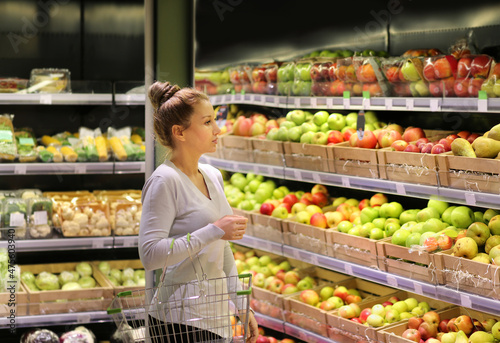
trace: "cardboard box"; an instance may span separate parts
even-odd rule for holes
[[[439,178],[438,176],[436,155],[413,152],[392,151],[390,148],[385,148],[377,150],[377,155],[379,166],[380,179],[384,179],[401,182],[406,182],[437,186]]]
[[[461,315],[467,315],[471,317],[480,321],[491,318],[498,320],[500,320],[500,317],[486,313],[466,308],[454,306],[447,309],[436,311],[440,314],[440,319],[448,319],[455,318]],[[408,322],[403,322],[393,326],[384,329],[380,331],[384,336],[385,343],[410,343],[414,341],[403,338],[402,335],[405,330],[408,329]]]
[[[145,286],[114,286],[109,279],[108,276],[101,272],[98,268],[100,261],[93,261],[92,265],[94,269],[94,273],[99,273],[106,281],[108,286],[112,288],[114,296],[121,292],[126,291],[136,291],[143,290]],[[144,267],[139,259],[135,260],[111,260],[107,261],[112,269],[116,268],[122,271],[127,268],[138,269],[144,269]]]
[[[330,171],[335,173],[362,177],[375,178],[379,178],[379,172],[377,154],[377,149],[369,149],[353,147],[350,147],[348,141],[331,146],[333,148],[328,150],[328,161],[330,165]]]
[[[355,236],[340,232],[335,228],[325,230],[325,234],[327,245],[327,255],[338,259],[363,265],[378,268],[377,249],[377,244],[379,241],[363,237]]]
[[[251,140],[253,149],[254,159],[255,163],[272,165],[281,166],[285,166],[284,150],[282,141],[274,141],[265,139],[257,138],[252,138]]]
[[[292,168],[311,170],[323,172],[335,172],[330,169],[328,162],[328,155],[327,151],[332,150],[331,146],[308,144],[304,144],[292,142],[283,142],[285,162],[287,167]]]
[[[321,228],[288,220],[283,220],[283,238],[284,244],[316,253],[326,255],[327,253],[325,233],[326,229]]]
[[[34,315],[60,313],[78,312],[106,310],[114,296],[112,287],[108,285],[108,282],[101,273],[94,270],[92,275],[96,281],[96,287],[90,289],[68,290],[30,291],[23,281],[23,287],[27,290],[30,303],[29,306],[29,314]],[[49,272],[57,274],[65,270],[69,271],[74,270],[78,262],[70,263],[38,264],[20,266],[22,271],[29,271],[36,275],[43,271]]]
[[[405,322],[406,324],[407,320],[400,321],[377,328],[365,325],[343,318],[338,315],[338,309],[331,311],[327,312],[326,317],[328,325],[341,329],[355,335],[360,335],[374,341],[384,342],[386,336],[380,331],[382,330],[395,325]],[[390,297],[395,296],[401,300],[403,300],[412,297],[416,299],[420,302],[424,301],[428,303],[432,310],[439,310],[449,308],[451,304],[420,295],[404,291],[397,291],[394,293],[379,297],[379,298],[361,302],[359,304],[362,310],[366,308],[370,308],[377,304],[381,304],[389,299]]]
[[[454,289],[468,292],[496,299],[500,299],[500,271],[499,267],[491,264],[487,264],[470,260],[465,258],[452,256],[450,251],[442,252],[436,254],[437,277],[439,283],[445,285]]]
[[[0,293],[0,317],[8,317],[13,313],[10,311],[15,311],[14,313],[16,317],[20,316],[24,316],[29,314],[28,309],[29,305],[29,301],[28,294],[23,284],[20,284],[18,289],[15,293],[7,292]],[[13,304],[13,306],[10,305]]]
[[[254,237],[261,238],[270,241],[282,244],[283,242],[283,237],[282,220],[278,218],[272,217],[268,215],[263,215],[259,213],[251,213],[252,221],[252,228],[251,230]]]
[[[500,160],[496,159],[478,158],[473,158],[461,156],[455,156],[450,152],[445,153],[437,156],[438,170],[440,186],[461,189],[474,192],[480,192],[500,194]]]
[[[377,251],[378,257],[378,263],[379,269],[390,273],[416,280],[427,282],[431,284],[438,284],[438,280],[437,273],[438,267],[435,260],[437,255],[426,251],[412,249],[394,244],[392,244],[390,238],[389,238],[379,242]]]
[[[253,153],[253,149],[251,139],[252,138],[239,136],[229,135],[225,135],[219,139],[220,143],[222,147],[221,154],[224,159],[236,161],[249,162],[254,162]]]

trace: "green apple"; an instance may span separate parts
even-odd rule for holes
[[[478,253],[478,247],[476,241],[470,237],[463,237],[458,239],[453,247],[453,255],[457,257],[464,257],[470,259],[474,258]],[[491,251],[490,249],[490,253],[491,255]]]
[[[385,322],[384,318],[385,317],[385,313],[384,312],[384,317],[382,316],[381,315],[372,313],[367,318],[366,322],[367,322],[369,326],[374,327],[379,327],[383,326]]]
[[[490,258],[488,254],[486,253],[478,253],[473,259],[472,257],[472,261],[480,262],[481,263],[489,264],[490,262]]]
[[[399,225],[400,224],[395,222],[386,223],[386,224],[384,228],[386,237],[390,237],[394,235],[395,232],[401,229],[401,226]]]
[[[466,206],[458,206],[452,211],[451,216],[451,225],[452,225],[458,228],[468,228],[474,221],[474,215],[473,210]]]
[[[420,317],[424,315],[426,312],[419,306],[417,306],[413,308],[410,312],[412,315]]]
[[[484,219],[483,215],[484,216],[483,212],[479,211],[474,211],[474,219],[475,217],[474,221],[476,222],[480,222],[484,223]]]
[[[287,141],[289,140],[288,135],[288,128],[284,126],[283,126],[278,129],[277,139],[280,141]]]
[[[409,297],[403,300],[407,305],[408,307],[408,310],[406,311],[410,311],[414,308],[418,306],[418,300],[416,298],[412,297]]]
[[[442,221],[446,222],[447,224],[452,225],[451,220],[451,214],[452,212],[457,206],[452,205],[454,206],[449,206],[443,213],[441,216]]]
[[[325,133],[329,134],[332,130],[331,131],[328,125],[328,123],[323,123],[320,127],[320,131]]]
[[[353,223],[347,220],[344,220],[337,224],[337,230],[343,233],[348,233],[349,230],[353,228]]]
[[[331,130],[336,130],[341,131],[346,125],[346,118],[343,114],[337,113],[333,113],[331,114],[330,114],[327,120],[328,125]]]
[[[495,216],[500,214],[500,213],[498,210],[492,209],[487,209],[483,214],[483,220],[487,225],[491,219]]]
[[[426,301],[422,301],[418,303],[417,307],[419,307],[425,311],[424,313],[427,312],[429,312],[431,309],[429,304]]]
[[[427,207],[432,207],[439,211],[439,213],[441,217],[444,212],[449,206],[448,202],[443,201],[436,199],[431,198],[428,201]]]
[[[426,232],[430,231],[436,233],[442,230],[446,227],[447,227],[447,224],[442,222],[440,219],[436,218],[431,218],[429,219],[423,223],[423,231]]]
[[[411,225],[410,231],[413,233],[419,233],[421,234],[425,232],[424,228],[424,224],[426,223],[420,222],[419,223],[415,223],[412,227]]]
[[[314,134],[314,132],[313,131],[309,131],[302,134],[300,138],[300,143],[305,144],[311,144],[312,138]]]
[[[250,181],[249,181],[248,185],[249,187],[249,191],[253,193],[255,193],[262,182],[263,181],[257,180],[259,179],[255,179]]]
[[[402,246],[405,246],[407,238],[409,237],[411,233],[409,230],[400,229],[396,231],[395,231],[392,236],[391,239],[391,243],[394,244]]]
[[[279,125],[280,129],[282,127],[289,129],[296,126],[294,122],[286,120],[284,121],[282,121]]]
[[[319,130],[317,126],[312,122],[306,122],[301,125],[302,133],[311,132],[316,132]]]
[[[411,233],[407,238],[405,244],[406,247],[410,248],[414,245],[420,245],[420,240],[421,234],[419,233]]]
[[[500,235],[500,215],[496,215],[492,217],[488,223],[488,226],[492,235]]]
[[[312,137],[311,140],[311,144],[324,145],[326,145],[328,142],[328,136],[326,133],[319,131],[321,132],[315,132]]]
[[[357,120],[358,114],[357,112],[349,112],[345,117],[345,122],[347,126],[353,127],[354,124],[354,129],[357,124]]]
[[[377,228],[384,229],[386,221],[386,218],[381,218],[381,217],[379,218],[375,218],[372,222],[375,226]]]
[[[333,296],[334,290],[334,288],[330,286],[325,286],[321,288],[319,293],[320,297],[322,300],[326,300]]]
[[[329,118],[329,113],[326,111],[322,110],[317,112],[313,115],[313,122],[316,126],[321,127],[325,122],[326,124]]]
[[[373,124],[377,122],[378,120],[376,113],[373,111],[369,111],[371,110],[364,112],[365,122],[369,124]]]
[[[350,231],[346,232],[350,235],[358,236],[362,236],[360,234],[360,226],[358,225],[359,226],[355,226],[348,230]]]
[[[266,136],[266,139],[269,140],[278,141],[278,134],[279,128],[273,127],[268,132]]]
[[[490,231],[489,226],[482,222],[474,222],[467,228],[466,235],[468,237],[470,237],[475,240],[478,246],[479,247],[483,247],[490,236]]]
[[[403,208],[401,204],[397,202],[393,201],[394,202],[384,203],[382,204],[379,209],[379,216],[383,218],[399,218],[403,211]]]
[[[421,80],[421,78],[415,66],[411,60],[406,60],[403,64],[401,68],[401,72],[404,78],[408,81],[416,81]]]
[[[431,218],[437,218],[439,219],[441,217],[438,211],[434,208],[430,207],[426,207],[418,212],[417,215],[417,222],[424,222]]]
[[[288,139],[293,142],[300,142],[300,139],[302,134],[302,130],[300,126],[296,126],[289,129],[288,130]]]
[[[374,224],[370,222],[368,222],[366,223],[361,225],[359,232],[360,232],[360,236],[367,238],[369,237],[370,233],[371,230],[375,228]]]
[[[489,254],[489,251],[495,246],[500,245],[500,235],[491,235],[487,240],[485,244],[484,249],[487,254]]]
[[[307,206],[306,204],[301,202],[296,202],[298,203],[293,204],[291,210],[291,214],[294,215],[295,215],[302,211],[306,211],[305,210]]]
[[[299,223],[310,225],[311,214],[307,211],[304,210],[299,212],[294,216],[296,216],[295,221],[297,221]]]
[[[496,246],[491,248],[489,252],[489,254],[490,260],[495,260],[496,263],[496,257],[500,256],[500,245],[498,245]]]
[[[361,210],[360,217],[361,223],[364,224],[370,222],[372,222],[374,219],[379,217],[379,208],[377,207],[366,207]]]
[[[393,304],[393,309],[397,310],[400,314],[402,312],[406,312],[410,309],[409,308],[406,302],[402,300],[398,301]]]
[[[421,210],[417,209],[410,209],[403,211],[400,215],[399,219],[400,221],[401,226],[402,225],[407,222],[414,221],[416,222],[417,220],[417,213]]]
[[[306,116],[304,111],[302,110],[296,110],[289,111],[286,116],[286,119],[295,123],[295,125],[299,126],[306,121]]]

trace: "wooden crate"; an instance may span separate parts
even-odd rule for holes
[[[304,224],[289,220],[283,220],[283,238],[284,244],[316,253],[327,255],[326,240],[325,233],[326,229],[321,228],[310,225]]]
[[[103,273],[99,270],[98,266],[101,261],[93,261],[92,265],[94,269],[94,273],[98,273],[101,274],[102,278],[106,280],[108,286],[113,288],[113,293],[115,297],[119,292],[127,291],[134,291],[143,290],[146,286],[114,286],[109,279],[108,276]],[[110,260],[105,262],[109,263],[111,269],[116,268],[122,270],[126,268],[139,269],[144,269],[144,267],[139,259],[134,260]]]
[[[438,284],[437,271],[438,268],[435,260],[437,255],[434,253],[412,249],[394,244],[392,244],[390,238],[388,238],[379,242],[377,251],[378,257],[378,263],[379,269],[390,273],[403,276],[414,280],[418,280],[434,284]]]
[[[380,178],[394,181],[415,183],[429,185],[437,186],[439,178],[438,173],[436,155],[411,152],[392,151],[390,148],[385,148],[377,150],[377,155],[379,167]]]
[[[259,213],[251,213],[252,221],[252,226],[251,231],[253,236],[255,237],[282,244],[283,242],[283,237],[282,220],[278,218],[272,217],[268,215],[263,215]]]
[[[343,318],[338,315],[338,309],[330,311],[326,314],[327,323],[331,326],[353,334],[362,336],[374,341],[384,342],[385,336],[382,330],[399,324],[407,321],[408,320],[403,320],[377,328],[365,325]],[[359,303],[361,309],[370,308],[376,304],[381,304],[386,301],[391,297],[395,296],[401,300],[411,297],[416,298],[419,302],[426,301],[433,310],[439,310],[449,308],[451,304],[420,295],[404,291],[395,291],[394,293]]]
[[[327,247],[327,255],[338,259],[363,265],[378,268],[377,249],[377,244],[379,241],[363,237],[355,236],[340,232],[335,228],[325,230],[325,234]]]
[[[333,148],[328,150],[328,160],[331,172],[348,175],[355,176],[373,178],[379,178],[379,173],[377,151],[376,149],[369,149],[353,147],[350,147],[348,141],[331,146]]]
[[[283,141],[275,141],[259,138],[251,138],[255,163],[280,166],[285,166],[284,152]]]
[[[486,319],[492,318],[498,321],[500,320],[500,317],[495,315],[457,306],[453,306],[449,308],[437,311],[439,314],[441,320],[455,318],[461,315],[466,315],[471,317],[480,321],[480,322]],[[402,335],[405,330],[408,329],[408,322],[403,322],[396,325],[390,327],[384,328],[380,331],[384,336],[384,343],[410,343],[414,341],[403,338]]]
[[[464,291],[496,299],[500,299],[500,287],[499,282],[500,268],[497,266],[474,261],[460,257],[452,256],[450,251],[436,253],[437,276],[439,284],[458,290]]]
[[[0,293],[0,316],[8,318],[10,317],[15,319],[16,317],[28,315],[29,302],[28,293],[25,288],[23,284],[20,284],[18,290],[14,292],[6,292]]]
[[[230,135],[225,135],[219,139],[221,147],[221,154],[224,159],[236,161],[249,162],[254,162],[253,154],[253,150],[251,138],[247,137],[238,136]]]
[[[96,281],[96,287],[91,289],[67,290],[32,291],[23,283],[24,288],[27,290],[30,303],[29,306],[29,314],[34,315],[58,313],[79,312],[106,310],[114,296],[113,289],[108,283],[101,273],[94,271],[92,275]],[[20,265],[22,271],[29,271],[36,275],[43,271],[45,271],[57,274],[65,270],[74,270],[78,262],[70,263]]]
[[[332,150],[331,146],[308,144],[304,144],[292,142],[284,142],[283,145],[284,149],[285,165],[290,168],[312,170],[322,172],[334,172],[329,169],[328,159],[328,155],[327,151]]]
[[[455,156],[450,152],[437,156],[438,170],[440,186],[461,189],[474,192],[480,192],[500,194],[500,160],[496,159],[478,158],[473,158],[461,156]]]

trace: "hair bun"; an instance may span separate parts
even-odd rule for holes
[[[175,93],[181,89],[178,85],[172,85],[168,82],[161,83],[157,81],[150,86],[148,94],[152,105],[155,109],[155,110],[161,107],[162,104],[166,102],[175,95]]]

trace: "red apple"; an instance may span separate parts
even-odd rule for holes
[[[313,204],[312,200],[312,193],[310,192],[305,192],[301,197],[299,201],[300,202],[307,204],[305,205],[309,205]]]
[[[393,303],[389,301],[386,301],[381,304],[385,307],[391,305],[393,305]]]
[[[471,79],[467,78],[457,78],[454,85],[454,92],[456,96],[461,97],[468,97],[469,95],[468,90],[469,80]]]
[[[419,331],[415,329],[411,329],[411,328],[406,330],[402,333],[402,337],[404,338],[418,343],[421,339],[421,335]]]
[[[284,202],[283,202],[279,204],[278,207],[282,207],[286,208],[288,213],[292,213],[291,212],[292,205],[288,203]]]
[[[359,316],[359,318],[363,324],[367,321],[366,320],[371,313],[372,313],[371,308],[370,309],[369,307],[362,310]]]
[[[415,152],[420,153],[420,151],[419,147],[415,144],[410,144],[403,150],[406,152]]]
[[[352,294],[348,294],[346,297],[345,302],[348,304],[354,303],[358,303],[362,301],[362,298],[358,295]]]
[[[283,203],[287,203],[291,205],[289,206],[292,206],[299,201],[297,197],[294,193],[290,193],[286,195],[285,196],[283,199]]]
[[[437,335],[438,326],[436,325],[430,324],[424,321],[424,322],[420,324],[419,328],[417,329],[421,335],[421,337],[424,341]]]
[[[456,319],[457,318],[453,318],[449,319],[449,320],[447,324],[448,330],[448,332],[458,332],[458,330],[454,323],[454,322]]]
[[[332,143],[334,144],[344,142],[344,136],[340,131],[336,130],[333,130],[328,133],[328,143]]]
[[[467,140],[472,144],[476,138],[478,138],[480,135],[476,133],[473,133],[467,137]]]
[[[465,139],[469,138],[468,137],[471,133],[470,131],[464,130],[457,133],[458,138],[459,137]]]
[[[260,334],[257,338],[256,343],[270,343],[270,341],[268,337],[261,335]]]
[[[416,141],[421,138],[425,138],[427,136],[426,135],[422,128],[418,127],[408,127],[403,133],[402,137],[405,141],[410,142]]]
[[[370,199],[364,198],[366,199],[362,199],[359,203],[358,206],[359,210],[361,210],[366,207],[369,207],[370,205]]]
[[[388,81],[391,82],[398,82],[400,81],[399,74],[399,67],[397,66],[389,66],[385,71],[385,75]]]
[[[446,151],[451,151],[451,142],[445,138],[444,138],[442,139],[441,139],[436,143],[441,144],[442,144]]]
[[[447,151],[443,144],[438,143],[433,145],[430,153],[433,154],[440,154],[449,151],[448,149]]]
[[[394,130],[387,130],[379,135],[378,140],[379,146],[382,148],[390,147],[395,141],[402,140],[402,136],[401,135],[398,131]]]
[[[377,139],[373,132],[369,130],[365,130],[362,139],[358,139],[357,142],[356,146],[360,148],[374,149],[377,145]]]
[[[396,151],[404,151],[405,149],[409,144],[409,143],[401,139],[395,141],[390,145],[391,150]]]
[[[420,317],[410,317],[408,320],[408,327],[412,329],[418,329],[418,328],[422,322],[423,324],[423,319]]]
[[[475,57],[474,57],[471,64],[471,68],[470,72],[473,78],[481,78],[485,79],[488,75],[491,64],[491,62],[492,58],[490,56],[486,55],[479,55]]]
[[[436,80],[436,76],[434,64],[433,65],[432,61],[428,60],[426,64],[423,69],[423,73],[424,77],[427,81],[434,81]]]
[[[445,234],[441,235],[437,238],[437,243],[440,249],[443,250],[451,249],[451,248],[453,245],[453,239],[447,235],[443,235]]]
[[[319,192],[325,194],[327,197],[329,193],[327,187],[325,185],[319,184],[315,184],[312,188],[310,193],[313,195]]]
[[[420,147],[420,145],[426,143],[430,142],[429,141],[428,138],[424,137],[419,139],[415,142],[415,144],[419,149]]]
[[[348,289],[344,286],[339,286],[335,288],[333,295],[338,297],[345,301],[346,298],[349,293],[348,294]]]
[[[329,204],[329,199],[327,195],[325,193],[319,192],[317,192],[312,195],[312,203],[320,207],[324,207]]]
[[[450,319],[442,319],[440,322],[438,327],[439,331],[445,333],[449,332],[448,325],[448,321],[449,323]]]
[[[350,319],[352,320],[350,321],[353,321],[360,324],[364,324],[363,323],[360,319],[361,318],[355,317]]]
[[[478,95],[479,90],[481,90],[481,87],[485,79],[484,79],[480,77],[476,77],[476,78],[471,79],[469,84],[468,86],[468,90],[469,96],[473,97],[477,97]]]
[[[357,147],[358,145],[358,136],[357,132],[354,132],[354,133],[350,135],[349,140],[349,146],[352,147]]]
[[[463,57],[458,61],[457,68],[457,77],[460,78],[467,78],[470,72],[472,62],[472,58],[470,57]]]
[[[428,143],[422,144],[420,147],[420,152],[423,153],[431,153],[432,149],[432,148],[434,145],[435,144],[430,142]]]
[[[438,326],[440,322],[441,321],[440,316],[436,311],[431,311],[433,310],[426,312],[422,317],[423,320],[429,324],[432,325]]]
[[[449,77],[452,76],[452,66],[450,63],[450,59],[453,58],[451,55],[449,60],[447,57],[443,57],[438,59],[434,61],[434,65],[435,75],[437,79],[444,79]]]
[[[264,202],[260,207],[260,213],[264,215],[271,215],[271,214],[275,208],[275,207],[272,203],[266,202]]]
[[[458,330],[462,330],[466,335],[470,335],[473,331],[474,327],[473,322],[471,317],[467,315],[460,315],[455,320],[453,325],[457,328],[457,332]]]

